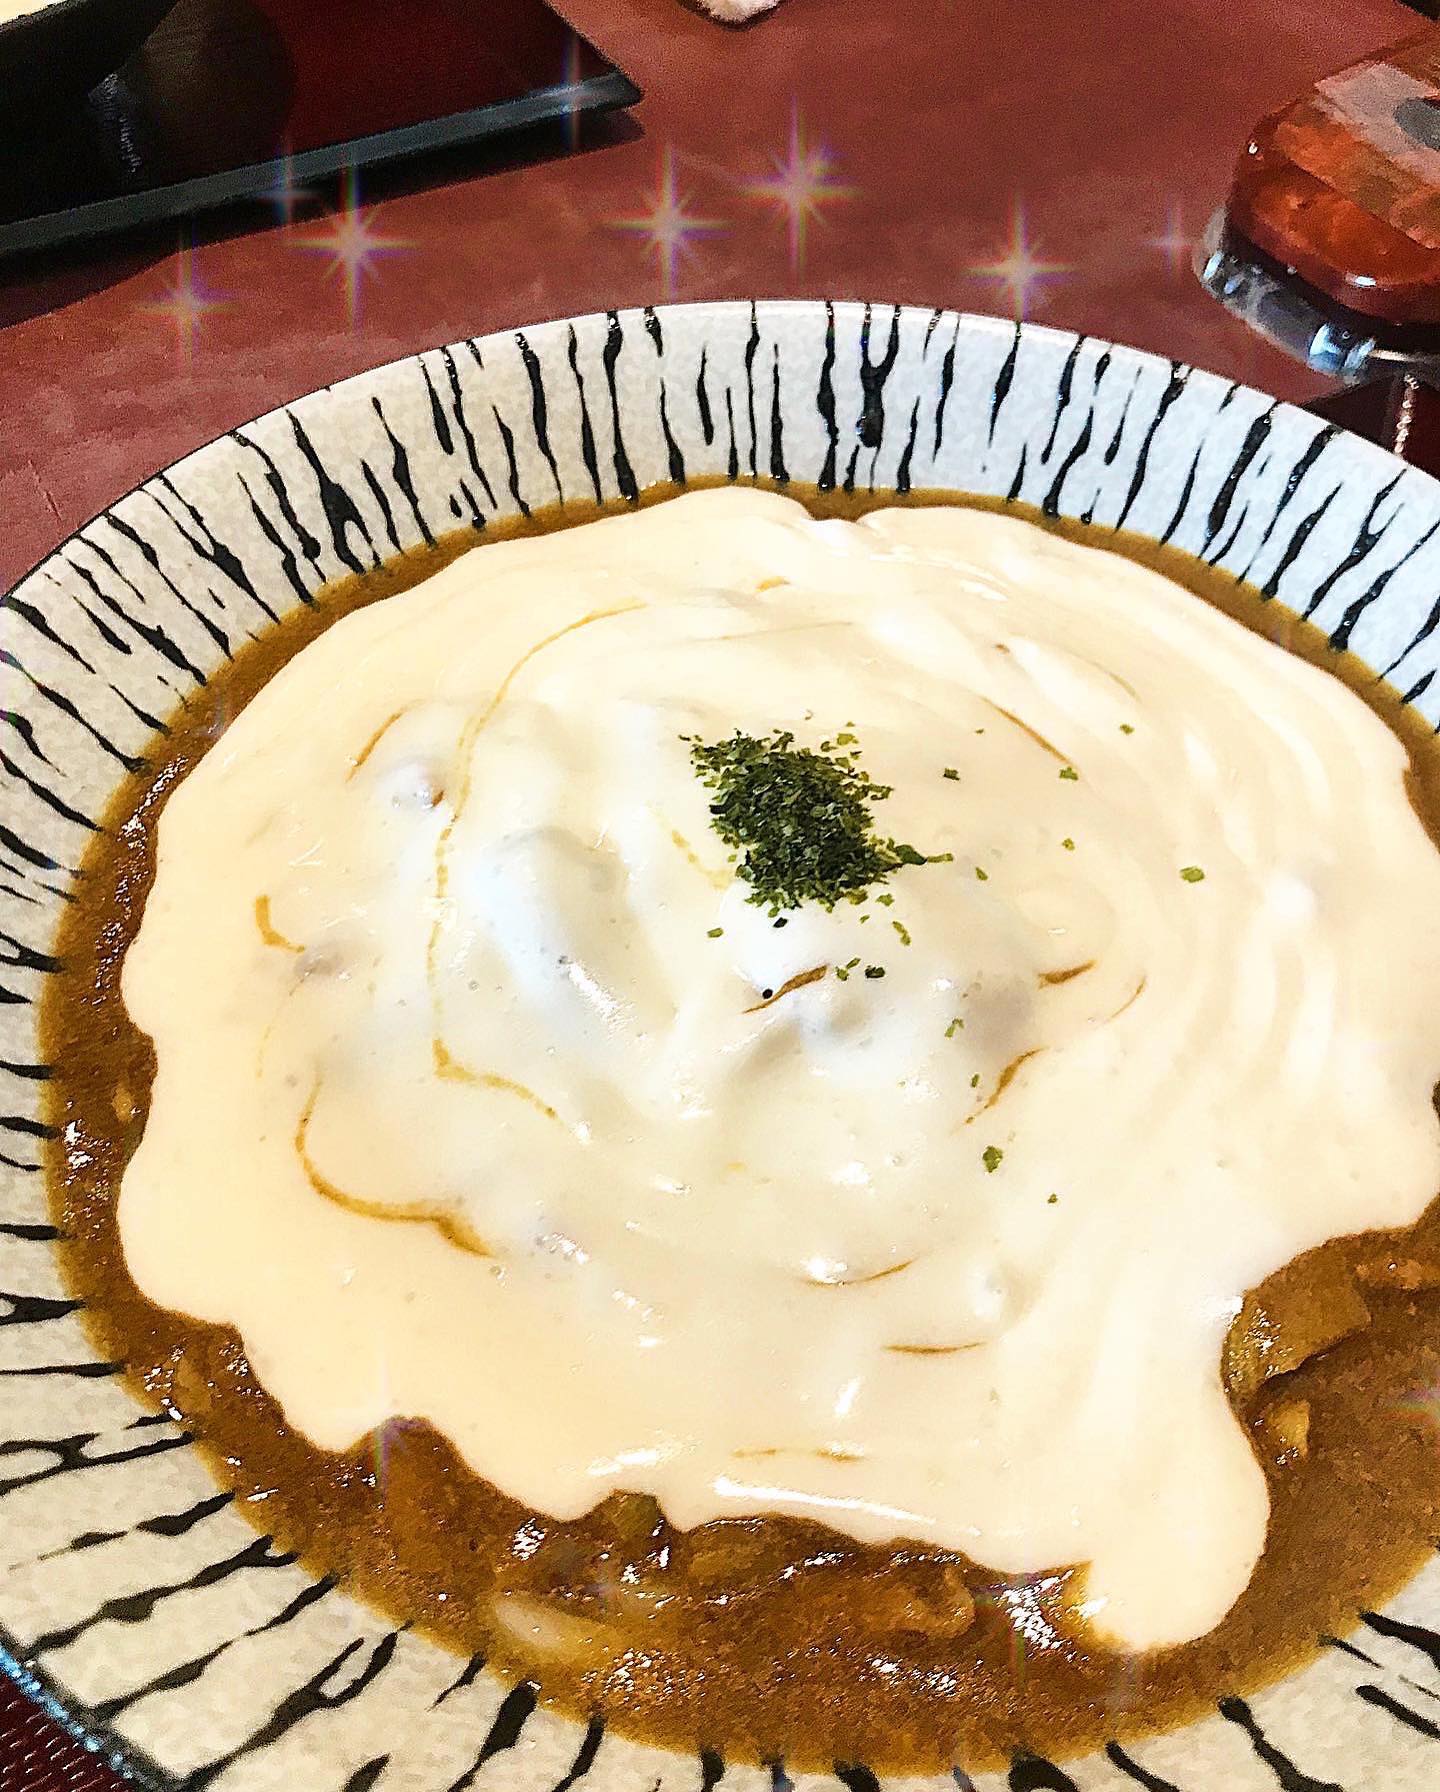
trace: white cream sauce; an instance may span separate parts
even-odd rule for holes
[[[1085,1563],[1083,1609],[1104,1639],[1133,1648],[1183,1641],[1212,1628],[1245,1586],[1265,1541],[1266,1483],[1221,1388],[1220,1346],[1245,1289],[1325,1238],[1414,1220],[1440,1184],[1432,1085],[1440,1068],[1440,861],[1405,797],[1403,747],[1352,693],[1149,570],[989,513],[907,509],[820,523],[782,496],[723,489],[462,558],[411,592],[344,618],[279,672],[166,805],[157,878],[124,972],[124,1000],[159,1054],[152,1108],[119,1211],[129,1268],[154,1301],[239,1328],[257,1375],[316,1444],[341,1448],[393,1415],[430,1419],[479,1473],[542,1512],[574,1517],[617,1487],[654,1494],[677,1524],[759,1512],[807,1515],[862,1540],[922,1539],[1014,1574]],[[884,832],[954,861],[900,869],[882,903],[798,910],[778,929],[735,878],[683,739],[787,728],[812,747],[853,725],[871,775],[895,791],[875,812]],[[828,974],[765,1006],[763,993],[823,964]]]
[[[51,5],[59,3],[59,0],[0,0],[0,26],[31,13],[42,10]]]

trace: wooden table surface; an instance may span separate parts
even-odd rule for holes
[[[1220,201],[1249,126],[1330,68],[1424,25],[1400,0],[1027,0],[792,0],[748,30],[726,31],[674,0],[564,0],[564,11],[643,86],[645,101],[574,156],[474,152],[372,177],[348,220],[329,199],[283,228],[252,212],[199,226],[191,254],[176,254],[174,233],[0,270],[0,590],[108,502],[166,463],[269,407],[368,366],[448,340],[567,313],[677,299],[743,296],[858,297],[1005,312],[1132,342],[1305,401],[1322,387],[1221,313],[1190,273],[1191,243]],[[0,1787],[5,1792],[80,1792],[96,1765],[16,1717],[28,1707],[0,1690]],[[650,232],[666,206],[690,227],[669,256]],[[337,249],[352,250],[353,306]]]

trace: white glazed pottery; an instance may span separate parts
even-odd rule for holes
[[[931,488],[998,494],[1110,529],[1121,525],[1204,556],[1312,619],[1394,682],[1429,719],[1440,718],[1440,485],[1330,425],[1204,373],[1090,339],[947,312],[799,302],[672,307],[557,322],[431,351],[314,394],[218,440],[121,499],[21,582],[0,611],[8,695],[0,736],[0,1371],[0,1664],[143,1785],[175,1792],[469,1792],[682,1792],[837,1787],[828,1776],[657,1750],[548,1712],[529,1683],[511,1687],[311,1578],[232,1509],[179,1426],[142,1410],[94,1353],[58,1274],[41,1163],[45,1146],[35,1020],[62,903],[109,795],[162,719],[245,643],[327,583],[454,530],[569,499],[631,498],[650,483],[720,477],[892,490]],[[1440,1571],[1429,1565],[1384,1614],[1357,1614],[1355,1633],[1287,1681],[1245,1699],[1217,1686],[1215,1713],[1191,1726],[1059,1764],[1021,1755],[1006,1773],[925,1782],[942,1787],[1097,1792],[1417,1792],[1440,1783]],[[839,1762],[835,1776],[853,1792],[877,1792],[865,1763]]]

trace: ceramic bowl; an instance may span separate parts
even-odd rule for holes
[[[0,24],[0,137],[40,127],[53,104],[81,97],[119,67],[137,50],[174,5],[176,0],[48,0],[47,4]]]
[[[710,477],[985,492],[1170,542],[1251,580],[1364,657],[1432,721],[1440,717],[1440,484],[1329,425],[1212,375],[1099,341],[952,312],[804,302],[670,307],[561,321],[432,350],[301,399],[213,443],[121,498],[21,583],[1,613],[8,708],[0,734],[0,1464],[0,1636],[7,1670],[148,1787],[204,1792],[572,1792],[705,1792],[723,1777],[728,1792],[878,1791],[864,1763],[839,1764],[835,1777],[658,1750],[550,1713],[530,1684],[510,1685],[363,1608],[270,1547],[215,1486],[186,1432],[137,1406],[110,1364],[96,1361],[58,1270],[44,1184],[35,1008],[52,973],[55,920],[105,801],[150,729],[240,645],[328,582],[452,530],[564,498],[628,498],[652,482]],[[1440,1567],[1427,1566],[1384,1614],[1356,1614],[1354,1633],[1287,1681],[1243,1699],[1223,1686],[1202,1722],[1060,1764],[1023,1756],[979,1787],[1087,1792],[1419,1792],[1440,1783]],[[934,1792],[973,1784],[958,1768]]]

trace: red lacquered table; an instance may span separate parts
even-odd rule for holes
[[[0,589],[118,494],[215,435],[306,390],[436,343],[564,313],[662,301],[751,295],[861,297],[1007,312],[1136,343],[1305,402],[1322,396],[1322,384],[1260,342],[1201,293],[1189,268],[1194,240],[1226,191],[1236,154],[1252,124],[1327,71],[1424,24],[1401,0],[1349,0],[1344,9],[1295,0],[1070,1],[912,0],[904,7],[794,0],[750,30],[725,31],[673,0],[564,0],[573,22],[640,83],[647,96],[628,121],[590,130],[579,153],[531,159],[516,149],[471,153],[373,177],[345,209],[331,195],[279,227],[221,218],[198,225],[190,251],[154,236],[0,275]],[[116,1782],[0,1680],[0,1792],[89,1792]],[[1359,405],[1350,420],[1383,429],[1383,407]]]
[[[111,1792],[124,1784],[100,1760],[76,1743],[9,1682],[0,1677],[0,1792]]]

